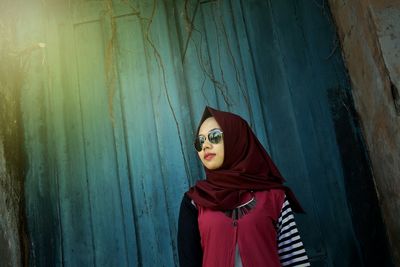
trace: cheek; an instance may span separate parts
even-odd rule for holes
[[[202,163],[204,166],[206,163],[206,162],[203,157],[204,156],[204,152],[202,151],[197,153],[199,154],[198,155],[199,159]]]
[[[223,152],[219,155],[221,155],[219,159],[219,165],[221,166],[223,164],[224,160],[224,153]]]
[[[221,156],[222,160],[224,159],[224,144],[222,143],[219,148],[219,151],[218,151]]]
[[[222,146],[220,147],[218,147],[218,152],[217,150],[218,158],[218,164],[219,166],[217,167],[220,167],[224,161],[224,147]]]

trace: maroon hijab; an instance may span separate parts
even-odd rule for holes
[[[283,185],[284,179],[275,165],[251,129],[246,121],[239,116],[232,113],[220,111],[206,106],[201,120],[197,129],[197,134],[202,123],[209,117],[214,117],[220,126],[224,134],[224,161],[221,167],[215,170],[210,170],[205,167],[206,176],[206,180],[200,180],[187,192],[188,196],[201,206],[219,210],[230,210],[240,205],[240,195],[244,192],[251,191],[262,191],[272,189],[279,189],[284,190],[294,211],[299,212],[304,212],[290,188]]]

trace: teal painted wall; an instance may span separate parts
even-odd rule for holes
[[[26,148],[29,167],[25,184],[26,206],[31,242],[31,266],[178,266],[176,236],[179,207],[182,194],[203,175],[192,144],[194,131],[205,105],[238,113],[248,120],[306,209],[307,214],[296,216],[306,246],[314,266],[362,266],[360,248],[355,236],[345,190],[343,170],[328,95],[332,90],[349,91],[349,85],[327,6],[324,1],[266,1],[256,0],[238,1],[59,1],[50,2],[38,1],[27,7],[25,20],[20,23],[20,47],[34,44],[29,52],[29,66],[22,99]]]

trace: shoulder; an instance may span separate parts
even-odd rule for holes
[[[277,189],[269,189],[271,190],[259,191],[255,192],[256,199],[257,199],[271,212],[273,217],[276,219],[278,218],[281,211],[284,203],[285,201],[285,193],[283,190]]]
[[[185,202],[186,203],[191,201],[191,199],[188,195],[187,192],[185,192],[182,197],[182,202]]]
[[[272,201],[273,202],[279,204],[283,204],[284,201],[286,196],[284,190],[278,189],[269,189],[271,190],[259,191],[255,192],[255,195],[266,199],[270,202]]]
[[[187,194],[188,193],[184,193],[182,198],[181,205],[181,210],[184,209],[189,210],[193,212],[197,212],[197,210],[196,206],[194,202]]]

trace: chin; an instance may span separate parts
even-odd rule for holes
[[[219,168],[221,166],[217,164],[208,164],[204,166],[206,167],[206,168],[210,170],[214,170]]]

